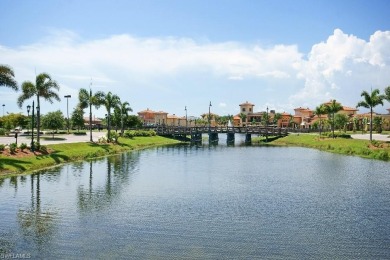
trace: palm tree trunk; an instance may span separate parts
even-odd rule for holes
[[[90,135],[90,142],[93,142],[92,135],[92,108],[91,99],[89,102],[90,113],[89,114],[89,119]]]
[[[370,110],[370,142],[372,142],[372,118],[373,110],[371,105]]]
[[[40,102],[39,95],[37,95],[37,109],[38,107],[37,112],[37,143],[40,144]]]

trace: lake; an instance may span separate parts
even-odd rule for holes
[[[327,153],[306,148],[284,147],[226,146],[221,141],[219,146],[177,146],[161,147],[82,162],[61,165],[32,175],[0,179],[0,256],[27,256],[32,258],[59,259],[265,259],[300,259],[304,258],[327,259],[377,259],[390,258],[390,182],[389,163]]]

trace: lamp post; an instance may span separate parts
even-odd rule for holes
[[[63,97],[67,99],[67,125],[68,135],[69,133],[69,118],[68,105],[68,101],[70,97],[71,99],[71,95],[66,95]]]
[[[268,110],[269,110],[267,105],[266,112],[267,110],[266,117],[266,142],[268,142]]]
[[[186,120],[186,129],[188,126],[187,113],[187,107],[185,106]]]
[[[4,116],[4,110],[5,104],[2,105],[3,109],[3,118]]]
[[[212,105],[210,100],[209,107],[208,121],[209,125],[209,131],[210,133],[211,121],[211,115],[210,110]]]
[[[34,151],[34,133],[33,135],[34,127],[34,100],[32,106],[32,107],[29,104],[27,107],[28,116],[31,108],[32,108],[32,117],[31,126],[32,129],[31,134],[31,143],[30,148],[33,153]]]

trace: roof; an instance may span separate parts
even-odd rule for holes
[[[299,108],[295,108],[294,110],[298,110],[307,111],[313,111],[308,108],[304,108],[300,107]]]
[[[151,113],[156,113],[154,111],[149,109],[148,107],[147,109],[136,113],[139,113],[137,114]]]
[[[358,111],[358,109],[350,107],[344,106],[343,106],[342,110],[347,111]]]
[[[250,103],[247,101],[246,102],[239,105],[240,106],[248,106],[246,105],[256,106],[254,104]]]

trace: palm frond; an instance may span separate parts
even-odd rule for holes
[[[18,97],[17,102],[18,106],[21,108],[25,100],[27,100],[33,97],[37,93],[36,90],[35,86],[32,82],[28,81],[26,81],[22,83],[22,94]]]
[[[3,86],[8,87],[16,91],[18,91],[18,85],[15,79],[14,78],[14,73],[10,66],[4,65],[0,65],[0,86]]]

